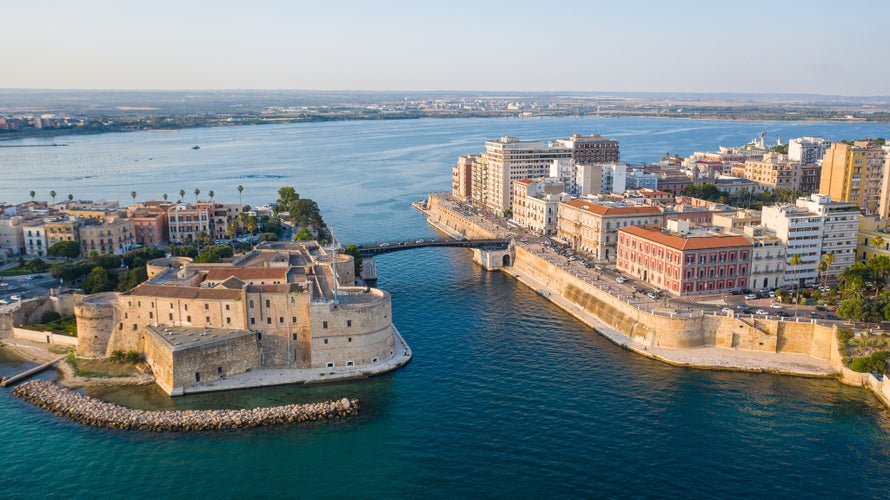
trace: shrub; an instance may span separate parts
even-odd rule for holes
[[[53,323],[61,320],[62,316],[58,313],[54,311],[47,311],[42,315],[40,323],[46,324]]]

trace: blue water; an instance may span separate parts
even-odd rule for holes
[[[146,434],[87,428],[44,413],[0,390],[0,455],[4,460],[3,497],[96,496],[308,497],[655,497],[854,496],[884,498],[890,487],[890,415],[869,392],[827,380],[681,369],[641,358],[612,345],[511,278],[477,268],[463,249],[422,249],[378,258],[379,286],[392,292],[394,319],[416,356],[410,365],[394,373],[363,381],[306,387],[287,387],[169,398],[153,388],[103,390],[104,398],[146,408],[200,408],[253,406],[355,396],[363,402],[363,413],[355,419],[297,427],[201,434]],[[505,135],[542,139],[594,132],[621,139],[622,158],[629,162],[655,160],[666,152],[682,154],[745,142],[765,129],[784,138],[818,134],[830,139],[888,136],[888,126],[871,124],[763,123],[637,119],[544,119],[540,120],[438,120],[326,123],[72,137],[27,143],[67,142],[67,147],[0,148],[0,200],[24,201],[29,190],[128,201],[132,189],[142,198],[184,190],[215,190],[217,200],[237,201],[236,184],[245,185],[244,203],[270,202],[278,186],[287,185],[318,201],[328,222],[345,242],[433,236],[434,232],[408,203],[450,186],[450,167],[459,155],[483,150],[483,140]],[[14,373],[25,365],[0,356],[0,374]]]

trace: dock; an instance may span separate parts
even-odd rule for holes
[[[61,356],[53,360],[32,368],[13,376],[0,380],[0,387],[7,387],[7,386],[28,378],[44,371],[67,356]]]

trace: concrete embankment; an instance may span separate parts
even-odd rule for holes
[[[51,381],[35,380],[23,383],[13,391],[14,395],[61,417],[87,425],[127,430],[139,430],[159,432],[204,431],[274,426],[355,416],[359,411],[357,400],[344,398],[340,400],[306,404],[298,404],[264,408],[233,410],[154,411],[131,409],[78,394]]]

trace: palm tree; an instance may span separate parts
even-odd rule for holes
[[[239,205],[242,205],[243,207],[242,198],[242,193],[244,189],[245,188],[241,185],[238,185],[237,188],[236,188],[239,194]]]
[[[162,196],[163,200],[166,202],[168,199],[168,195],[167,193],[163,193]]]
[[[799,302],[799,287],[800,281],[797,275],[797,268],[802,262],[799,254],[792,254],[789,261],[789,265],[793,267],[794,285],[796,290],[795,311],[797,310],[797,306]]]
[[[834,252],[829,252],[822,256],[820,263],[820,270],[823,263],[824,265],[824,279],[823,286],[827,286],[828,272],[835,260],[835,256]]]
[[[181,203],[183,201],[184,197],[184,196],[186,192],[184,189],[180,189],[179,192],[180,198],[179,202]]]
[[[35,198],[36,192],[32,190],[29,193],[29,194],[32,199],[32,201],[35,201]]]
[[[68,199],[69,201],[73,201],[74,197],[73,194],[68,194]]]
[[[132,198],[134,203],[135,203],[137,195],[137,192],[132,190],[130,194]]]
[[[200,194],[200,190],[199,188],[195,188],[194,191],[194,193],[196,197],[196,204],[198,201],[198,195]]]
[[[213,204],[213,199],[215,195],[215,192],[212,190],[211,189],[208,193],[209,199],[210,197],[211,204]]]
[[[49,193],[52,199],[52,204],[55,204],[55,198],[57,194],[55,190],[51,190],[50,193]]]

